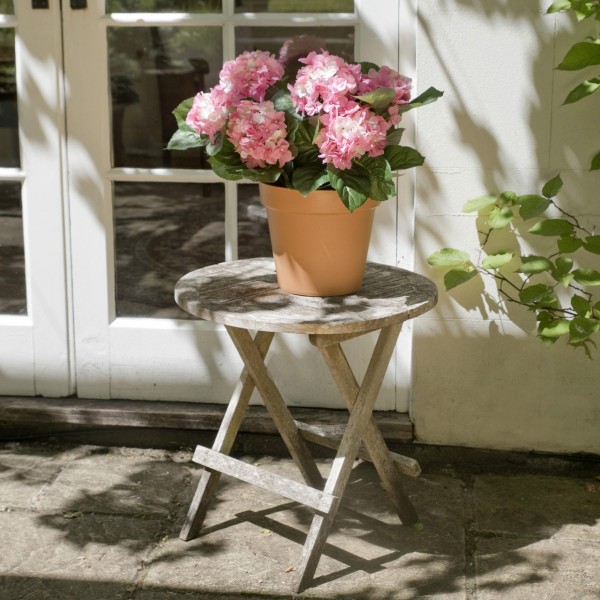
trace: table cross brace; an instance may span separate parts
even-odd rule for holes
[[[323,479],[306,444],[301,430],[294,420],[277,387],[269,375],[264,361],[274,334],[259,330],[254,340],[246,329],[230,326],[226,328],[245,365],[211,450],[198,447],[193,460],[207,467],[203,472],[180,536],[185,541],[198,535],[217,484],[221,471],[265,488],[316,509],[303,549],[293,586],[294,590],[298,592],[306,588],[312,580],[362,441],[402,522],[406,524],[416,522],[417,516],[399,481],[399,471],[372,416],[372,411],[401,329],[401,322],[382,328],[362,383],[358,384],[339,342],[347,336],[310,335],[310,342],[319,348],[346,403],[350,416],[330,472],[322,492]],[[259,392],[263,401],[302,475],[307,485],[267,475],[259,468],[228,457],[247,408],[254,386]]]

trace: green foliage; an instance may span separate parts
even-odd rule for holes
[[[562,338],[570,345],[582,348],[591,358],[591,347],[595,345],[593,338],[600,330],[600,301],[593,297],[600,285],[600,272],[585,263],[600,253],[600,235],[583,227],[575,216],[568,213],[556,203],[555,198],[562,191],[563,183],[559,173],[544,184],[540,194],[528,194],[519,196],[513,192],[483,196],[467,201],[462,212],[479,214],[478,223],[485,223],[485,229],[479,231],[481,244],[478,260],[472,260],[468,254],[458,249],[446,248],[431,255],[428,260],[431,266],[445,270],[444,283],[447,291],[483,275],[490,276],[496,281],[499,292],[506,301],[526,307],[536,315],[538,337],[547,346]],[[600,65],[600,37],[596,36],[574,43],[556,69],[576,72]],[[548,13],[572,11],[580,22],[585,19],[600,21],[600,0],[556,0],[548,9]],[[571,104],[589,98],[600,89],[600,75],[587,78],[570,91],[563,104]],[[551,242],[551,249],[544,254],[531,254],[524,242],[529,234]],[[591,170],[600,169],[600,151],[592,158]],[[499,252],[495,241],[500,234],[507,249]],[[596,123],[590,123],[591,132],[597,132]],[[547,214],[549,208],[553,211],[552,217]],[[495,251],[489,251],[493,243]]]
[[[567,52],[563,59],[556,68],[560,70],[571,71],[585,70],[600,65],[600,34],[575,43]],[[600,22],[600,2],[596,0],[556,0],[548,9],[547,13],[554,13],[562,11],[573,11],[579,21],[590,18]],[[571,104],[582,100],[596,93],[600,87],[600,75],[594,74],[596,76],[586,79],[570,91],[562,104]],[[592,159],[590,165],[590,170],[600,170],[600,152],[597,152]]]
[[[396,188],[394,176],[397,171],[417,167],[423,164],[425,159],[416,149],[400,145],[404,129],[393,126],[388,131],[383,155],[372,157],[366,154],[353,160],[350,168],[342,170],[330,164],[324,164],[315,140],[321,126],[319,116],[302,116],[296,112],[285,82],[281,80],[267,90],[267,96],[277,110],[285,114],[286,137],[293,159],[283,166],[275,165],[251,169],[247,167],[228,139],[224,128],[217,134],[212,142],[207,135],[197,133],[186,124],[186,117],[192,105],[193,98],[185,100],[173,111],[177,124],[177,129],[168,142],[167,150],[184,150],[200,147],[205,148],[210,166],[219,177],[228,180],[248,179],[255,182],[272,183],[297,190],[304,196],[318,189],[335,189],[348,211],[353,212],[368,200],[385,201],[395,196]],[[391,110],[395,103],[396,91],[389,88],[381,88],[354,98],[369,107],[374,113],[389,119]],[[412,101],[398,107],[399,112],[405,112],[434,102],[444,94],[434,88],[430,88]],[[371,63],[363,63],[360,67],[364,70],[379,68]]]
[[[517,196],[512,191],[494,196],[485,196],[468,201],[462,209],[466,212],[477,211],[487,228],[479,232],[482,237],[480,261],[473,261],[466,252],[452,248],[445,248],[431,255],[427,260],[431,266],[445,270],[444,283],[448,291],[478,276],[487,275],[494,278],[501,294],[507,301],[524,306],[536,314],[538,325],[537,334],[545,344],[550,345],[562,337],[571,345],[584,348],[589,354],[592,338],[600,329],[600,302],[593,298],[593,289],[600,286],[600,272],[584,264],[586,256],[600,254],[600,235],[596,235],[584,228],[575,217],[561,209],[556,203],[554,197],[562,188],[562,180],[558,174],[543,186],[542,194]],[[554,246],[546,256],[521,252],[520,246],[525,232],[554,239]],[[511,250],[489,253],[487,249],[502,229],[504,233],[503,239]],[[514,211],[518,207],[523,220],[537,219],[533,226],[528,227],[514,219]],[[547,218],[545,212],[551,207],[560,212],[562,218]],[[571,254],[578,251],[577,264]]]

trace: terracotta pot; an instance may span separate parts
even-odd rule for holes
[[[348,211],[335,191],[314,191],[305,198],[297,191],[260,183],[260,199],[267,209],[270,233],[278,283],[282,290],[295,294],[309,296],[336,296],[354,293],[361,287],[364,273],[375,209],[380,203],[370,200],[352,213]]]

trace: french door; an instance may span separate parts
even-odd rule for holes
[[[0,0],[3,40],[14,38],[18,127],[10,133],[12,149],[0,157],[0,224],[11,218],[10,237],[22,231],[21,255],[2,271],[0,282],[9,281],[11,290],[0,317],[0,393],[59,396],[74,393],[83,398],[129,398],[217,402],[226,400],[242,364],[222,327],[189,319],[173,302],[173,285],[185,272],[213,263],[270,254],[268,231],[255,184],[222,182],[209,170],[201,151],[180,153],[164,150],[176,123],[170,112],[180,101],[216,84],[222,63],[245,50],[264,49],[282,56],[322,48],[345,57],[398,66],[398,3],[394,0],[378,0],[376,8],[366,0],[305,0],[301,5],[291,0],[72,0],[41,2]],[[342,406],[317,355],[303,338],[282,336],[271,352],[269,361],[283,388],[292,391],[289,402],[321,406]],[[398,262],[398,205],[392,201],[379,208],[370,258],[391,264]],[[398,409],[396,377],[408,364],[400,357],[391,367],[377,408]],[[358,342],[349,346],[349,359],[360,373],[371,350]]]

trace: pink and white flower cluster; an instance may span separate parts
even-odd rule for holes
[[[299,113],[310,116],[319,114],[322,127],[314,140],[320,150],[320,157],[324,163],[331,163],[339,169],[351,169],[353,159],[367,154],[373,157],[383,154],[388,129],[400,122],[399,106],[410,101],[411,80],[387,67],[382,67],[380,71],[372,69],[364,76],[359,65],[347,63],[342,59],[323,50],[320,54],[313,52],[298,61],[305,65],[298,72],[295,83],[288,86],[293,104]],[[394,99],[388,110],[390,117],[389,122],[365,106],[352,99],[353,95],[362,95],[382,87],[392,88],[396,93]]]
[[[283,113],[275,110],[272,103],[264,100],[267,90],[283,76],[284,70],[279,61],[268,52],[261,51],[245,52],[236,58],[224,64],[219,76],[219,84],[211,89],[209,93],[201,92],[196,95],[186,119],[186,124],[198,134],[207,135],[212,143],[216,143],[216,134],[226,131],[227,135],[244,162],[251,168],[277,164],[281,167],[292,158],[286,138],[287,130]]]
[[[299,69],[294,83],[288,85],[290,98],[298,116],[318,122],[319,128],[314,141],[320,150],[319,157],[324,164],[329,163],[339,169],[351,169],[353,159],[366,155],[373,157],[383,154],[389,128],[398,125],[401,117],[399,107],[410,100],[411,80],[386,66],[378,70],[373,68],[363,75],[360,65],[347,63],[341,58],[325,51],[313,52],[298,61],[304,65]],[[213,144],[217,143],[219,134],[226,135],[244,164],[253,169],[277,165],[281,168],[294,159],[288,138],[284,112],[277,110],[272,102],[265,99],[269,88],[283,79],[285,52],[280,61],[267,51],[243,52],[237,59],[225,62],[219,76],[219,83],[207,93],[201,92],[195,96],[185,122],[197,134],[207,136]],[[369,104],[360,101],[360,97],[380,88],[389,88],[395,92],[384,116],[377,114]]]

